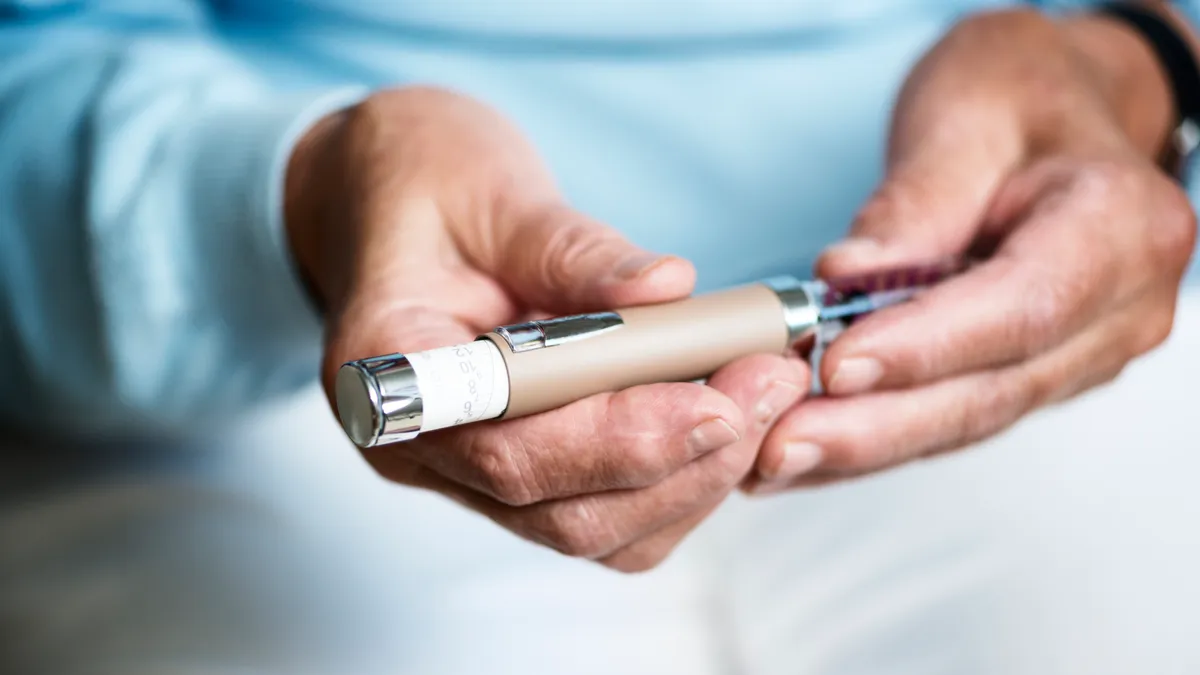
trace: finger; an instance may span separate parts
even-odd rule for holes
[[[644,571],[657,566],[675,549],[681,541],[716,509],[732,489],[727,489],[717,493],[695,510],[687,513],[646,536],[605,555],[598,556],[598,561],[610,568],[629,573]],[[495,512],[492,518],[507,526],[507,522],[500,516],[506,507],[470,491],[406,457],[387,451],[386,446],[363,449],[363,455],[379,475],[392,482],[438,492],[467,508],[482,508]],[[561,541],[551,547],[561,551],[571,551],[570,541]],[[573,536],[582,538],[592,535],[581,533]],[[507,514],[515,520],[519,520],[510,510]]]
[[[747,434],[727,451],[740,456],[755,456],[766,432],[781,414],[802,400],[810,385],[810,372],[806,363],[796,358],[770,355],[756,355],[740,359],[724,367],[708,379],[708,385],[723,392],[740,407],[746,420]],[[661,563],[679,543],[715,509],[729,493],[723,493],[715,497],[712,503],[666,527],[601,559],[601,563],[619,571],[634,572],[647,570]]]
[[[409,352],[464,343],[515,314],[517,307],[499,284],[464,262],[446,231],[442,214],[430,199],[401,199],[387,212],[394,215],[394,227],[381,228],[355,268],[347,301],[330,316],[322,378],[327,392],[331,392],[338,368],[345,362],[380,355]]]
[[[1010,130],[1011,124],[988,123],[988,117],[1000,113],[992,106],[960,105],[931,105],[931,91],[915,92],[911,84],[902,95],[892,126],[887,175],[853,220],[848,239],[828,249],[818,261],[817,273],[824,278],[863,273],[885,267],[927,262],[962,253],[973,243],[989,204],[1002,179],[1020,162],[1024,150],[1018,136]]]
[[[1160,176],[1131,167],[1052,160],[1032,165],[1007,181],[991,209],[985,227],[991,235],[1008,234],[992,260],[919,296],[915,302],[867,318],[846,331],[827,352],[822,363],[822,380],[831,394],[846,395],[881,389],[908,387],[972,371],[1015,363],[1052,349],[1108,311],[1164,282],[1175,283],[1185,270],[1195,230],[1194,218],[1182,192]],[[1157,214],[1153,222],[1146,222],[1148,213]]]
[[[343,364],[355,360],[396,353],[409,353],[440,347],[469,343],[477,336],[478,330],[461,319],[445,311],[428,307],[422,302],[402,297],[376,299],[370,300],[365,297],[354,301],[330,324],[321,372],[322,385],[336,413],[335,389],[334,384],[338,371]]]
[[[554,206],[518,216],[519,224],[503,231],[493,258],[479,263],[482,268],[510,287],[514,294],[530,306],[557,314],[663,302],[688,296],[695,285],[695,271],[691,263],[677,257],[649,252],[633,244],[617,231],[566,207]]]
[[[1058,348],[1031,361],[1007,368],[976,373],[912,390],[875,393],[847,399],[821,399],[809,401],[785,415],[764,441],[763,453],[785,454],[797,447],[820,458],[805,472],[763,471],[757,491],[769,491],[780,486],[869,473],[920,457],[969,445],[1000,432],[1037,407],[1062,400],[1116,376],[1129,360],[1164,341],[1172,322],[1172,308],[1161,306],[1150,313],[1133,308],[1109,317]]]
[[[684,467],[661,482],[646,488],[603,492],[523,506],[508,505],[459,484],[446,480],[438,489],[510,530],[530,540],[571,556],[592,559],[602,559],[627,546],[709,507],[731,491],[750,469],[754,456],[734,444],[708,454]]]
[[[710,504],[704,506],[698,511],[644,538],[599,559],[598,562],[612,569],[627,573],[647,571],[661,564],[695,528],[708,518],[723,501],[726,495],[722,495]]]
[[[500,503],[519,506],[593,492],[644,487],[658,483],[699,457],[739,441],[745,430],[742,413],[734,402],[714,389],[691,383],[668,383],[635,387],[615,393],[595,395],[546,413],[498,423],[486,423],[427,434],[392,450]]]
[[[811,372],[807,364],[799,359],[764,355],[759,355],[740,360],[727,366],[710,378],[709,384],[727,393],[742,409],[747,421],[747,438],[740,442],[753,447],[758,454],[756,461],[757,465],[772,464],[779,459],[769,454],[765,455],[760,450],[763,438],[783,413],[798,404],[810,390]]]
[[[651,534],[598,559],[600,563],[612,569],[627,573],[647,571],[661,564],[679,544],[722,503],[729,491],[718,495],[695,511]],[[441,493],[462,506],[473,509],[479,497],[463,497],[468,493],[452,482],[411,460],[394,453],[385,452],[380,446],[362,450],[364,456],[377,473],[391,482]]]
[[[1121,218],[1121,211],[1096,214],[1095,195],[1088,199],[1075,185],[1058,185],[1031,211],[992,259],[919,295],[914,301],[864,319],[842,334],[826,353],[822,365],[823,381],[832,395],[847,395],[882,389],[908,387],[959,374],[1019,362],[1053,348],[1094,321],[1108,309],[1143,291],[1142,285],[1153,273],[1149,258],[1135,248],[1138,243],[1114,240],[1109,228],[1094,226],[1095,218]],[[1148,264],[1131,266],[1130,260]]]
[[[810,388],[811,373],[807,363],[796,357],[762,354],[742,358],[721,368],[706,381],[708,386],[723,393],[741,409],[745,421],[746,435],[740,442],[757,447],[764,434],[781,414],[801,401]]]
[[[395,327],[404,327],[402,312],[409,307],[420,307],[439,311],[479,328],[491,328],[516,313],[516,306],[503,287],[488,273],[477,268],[466,259],[453,235],[445,214],[435,201],[418,194],[389,200],[372,227],[372,235],[365,238],[354,260],[347,312],[357,312],[359,320],[385,313]]]

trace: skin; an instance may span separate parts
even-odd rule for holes
[[[821,259],[821,273],[842,274],[986,247],[995,253],[989,261],[904,307],[883,312],[852,327],[825,357],[821,374],[833,396],[802,402],[811,374],[800,359],[759,354],[727,365],[704,386],[690,383],[654,384],[591,397],[534,417],[428,433],[409,443],[364,450],[365,459],[387,480],[440,492],[528,540],[626,572],[653,568],[734,489],[765,492],[844,479],[965,445],[998,432],[1032,410],[1107,381],[1132,359],[1162,342],[1171,328],[1178,284],[1195,237],[1195,223],[1185,196],[1151,158],[1162,149],[1171,118],[1169,90],[1145,44],[1108,20],[1080,19],[1057,25],[1032,12],[1007,12],[968,19],[936,46],[914,70],[896,108],[887,177],[854,224],[851,238]],[[642,251],[616,232],[567,206],[536,153],[509,122],[479,102],[437,89],[387,90],[315,126],[296,148],[287,171],[286,220],[295,257],[328,320],[323,380],[328,392],[341,362],[465,342],[493,327],[535,315],[564,314],[672,300],[691,293],[696,273],[686,260]]]
[[[1036,409],[1063,401],[1115,378],[1129,362],[1164,342],[1172,328],[1179,285],[1195,241],[1196,221],[1185,193],[1159,166],[1173,117],[1170,88],[1149,47],[1120,23],[1088,16],[1057,24],[1032,10],[981,15],[956,26],[914,69],[895,107],[886,178],[858,215],[848,239],[826,252],[818,265],[821,275],[840,275],[974,251],[989,253],[987,261],[904,306],[869,317],[845,332],[823,359],[821,376],[831,396],[789,410],[765,440],[749,490],[759,493],[842,480],[967,446],[1001,432]]]

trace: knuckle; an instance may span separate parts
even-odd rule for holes
[[[860,235],[872,235],[879,238],[884,238],[888,227],[897,223],[911,222],[922,217],[924,211],[920,206],[924,202],[921,185],[894,179],[884,183],[865,203],[856,214],[854,221],[854,231]]]
[[[571,500],[554,504],[543,510],[534,525],[536,537],[564,555],[581,558],[596,558],[616,548],[617,538],[614,528],[605,522],[594,506],[586,500]]]
[[[619,478],[623,478],[622,483],[630,487],[644,487],[658,483],[672,473],[673,466],[659,433],[646,432],[632,435],[623,439],[623,447],[615,454],[619,459]]]
[[[724,394],[714,391],[712,387],[692,384],[685,384],[681,386],[672,387],[669,396],[662,397],[659,401],[665,408],[661,413],[666,414],[672,411],[686,415],[691,419],[698,420],[713,416],[721,416],[736,411],[736,406],[727,400]]]
[[[550,221],[557,220],[562,223],[555,227],[540,261],[540,270],[547,283],[553,288],[570,288],[576,272],[588,258],[620,244],[620,239],[617,234],[571,213],[567,207],[560,205],[545,208],[540,217]]]
[[[1074,173],[1069,192],[1075,203],[1091,204],[1098,214],[1108,215],[1101,219],[1121,229],[1125,234],[1121,257],[1141,270],[1151,270],[1150,275],[1180,274],[1190,257],[1197,237],[1197,218],[1189,196],[1181,187],[1161,172],[1148,172],[1123,163],[1094,161],[1085,163]],[[1130,223],[1139,224],[1138,228],[1131,228]]]
[[[542,500],[543,492],[534,477],[534,471],[528,466],[527,455],[507,440],[496,439],[492,442],[475,444],[468,448],[468,456],[478,477],[483,491],[502,503],[512,506],[525,506]]]
[[[617,487],[643,487],[659,483],[689,458],[685,441],[676,439],[673,430],[682,427],[690,430],[692,422],[703,414],[705,389],[699,386],[679,386],[668,388],[656,386],[651,388],[636,388],[622,391],[611,396],[596,417],[610,422],[604,426],[612,430],[596,429],[617,449],[605,455],[605,466]]]

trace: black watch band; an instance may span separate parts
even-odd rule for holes
[[[1137,31],[1151,47],[1169,80],[1175,109],[1175,127],[1172,134],[1168,160],[1176,170],[1176,175],[1182,178],[1189,158],[1200,144],[1200,67],[1185,37],[1161,15],[1143,6],[1127,2],[1112,2],[1100,6],[1097,10],[1098,14],[1120,21]]]

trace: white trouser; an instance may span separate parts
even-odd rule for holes
[[[436,496],[386,484],[346,444],[316,391],[229,439],[192,448],[114,447],[51,449],[9,441],[0,458],[0,673],[19,675],[150,675],[236,673],[371,675],[377,673],[664,674],[894,674],[1179,675],[1200,673],[1200,400],[1200,292],[1189,291],[1170,345],[1132,367],[1114,386],[1040,415],[986,446],[842,486],[769,498],[731,500],[661,570],[627,577],[534,547]]]

